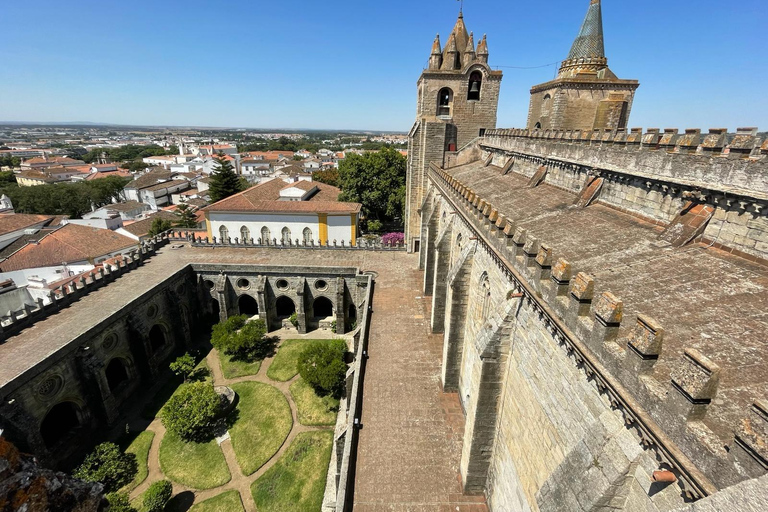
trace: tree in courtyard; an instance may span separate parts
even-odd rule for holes
[[[129,496],[127,493],[121,492],[116,492],[114,493],[110,493],[105,496],[108,503],[107,512],[139,512],[130,505]]]
[[[196,364],[195,358],[188,352],[179,357],[169,365],[170,369],[174,372],[175,375],[180,376],[186,381],[191,377],[195,370]]]
[[[106,442],[96,446],[92,452],[88,454],[80,466],[74,471],[73,476],[82,480],[93,482],[99,482],[103,484],[106,492],[112,492],[117,490],[131,482],[138,472],[138,465],[134,454],[123,453],[115,443]]]
[[[165,405],[162,411],[162,422],[165,428],[178,436],[185,441],[203,442],[211,438],[216,417],[220,410],[220,399],[210,383],[198,382],[182,386]]]
[[[313,172],[312,176],[314,181],[316,181],[330,185],[335,187],[339,187],[339,173],[338,169],[327,169],[325,170],[320,170]]]
[[[364,215],[369,219],[402,223],[405,193],[406,159],[401,153],[391,148],[386,148],[376,152],[366,153],[362,155],[350,155],[339,163],[338,182],[342,192],[339,199],[343,201],[357,202],[361,203]]]
[[[177,216],[176,226],[183,228],[193,228],[197,227],[197,220],[193,210],[189,205],[185,204],[179,204],[176,209],[175,213]]]
[[[243,190],[240,180],[233,167],[231,162],[225,158],[223,154],[221,154],[215,158],[216,162],[216,167],[211,176],[209,187],[209,194],[213,202],[217,202]]]
[[[171,221],[164,219],[159,218],[155,218],[152,223],[148,235],[149,237],[153,237],[162,233],[172,228],[173,227]]]
[[[235,317],[231,317],[226,321],[214,326],[211,340],[212,344],[216,349],[229,355],[241,358],[260,358],[265,357],[272,346],[265,337],[267,330],[264,320],[258,319],[246,321],[246,315],[240,315]]]
[[[337,398],[343,394],[347,367],[344,359],[347,348],[346,343],[342,340],[334,340],[329,343],[314,344],[303,350],[299,357],[297,367],[302,379],[315,389],[319,395],[331,395]]]
[[[143,502],[143,507],[146,512],[162,512],[172,495],[172,485],[170,481],[166,480],[161,480],[151,484],[144,495]]]

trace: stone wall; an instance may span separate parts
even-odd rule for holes
[[[596,201],[666,226],[692,204],[706,205],[712,209],[711,219],[698,236],[705,241],[749,257],[765,259],[768,255],[768,160],[759,140],[745,133],[736,137],[729,146],[725,142],[725,135],[718,130],[702,139],[695,129],[680,137],[673,129],[664,135],[656,132],[627,134],[623,132],[530,132],[518,130],[498,130],[491,133],[479,143],[496,165],[507,166],[515,172],[532,177],[541,167],[546,170],[545,181],[549,184],[578,193],[592,177],[601,177],[603,182]]]
[[[673,376],[668,398],[664,401],[628,392],[644,387],[636,382],[650,362],[643,356],[660,349],[662,330],[652,319],[639,317],[628,345],[637,348],[616,366],[607,352],[618,333],[623,304],[608,292],[593,297],[594,284],[586,274],[574,275],[567,261],[552,262],[552,250],[518,229],[492,206],[435,165],[429,172],[431,188],[424,203],[422,232],[427,238],[421,260],[425,272],[432,272],[433,313],[432,330],[445,332],[442,383],[445,390],[459,390],[466,420],[460,470],[466,493],[485,493],[492,510],[674,510],[688,500],[715,494],[719,486],[765,473],[758,468],[765,455],[762,445],[768,438],[767,404],[758,404],[728,453],[706,446],[706,436],[691,435],[701,407],[687,397],[707,397],[718,368],[695,351],[686,351],[686,360]],[[514,153],[516,171],[532,175],[540,162],[528,153]],[[551,166],[554,180],[567,189],[578,191],[572,174]],[[653,471],[670,468],[678,479],[670,485],[652,481]],[[511,150],[501,151],[484,140],[483,145],[496,162],[508,162]],[[652,408],[654,417],[663,418],[663,430],[648,413]],[[485,294],[488,289],[489,307],[483,308]]]

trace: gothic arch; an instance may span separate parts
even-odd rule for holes
[[[282,243],[285,245],[290,245],[291,243],[291,232],[289,228],[287,227],[283,227],[281,233]]]
[[[313,239],[313,234],[311,229],[307,227],[308,228],[304,228],[303,233],[303,240],[305,245],[309,245],[312,243]]]
[[[58,444],[66,437],[73,433],[82,424],[82,412],[79,406],[75,402],[69,401],[63,401],[53,406],[46,414],[40,425],[40,433],[46,446],[50,449],[54,447]]]
[[[228,229],[225,225],[221,225],[219,229],[220,239],[222,243],[226,243],[228,241],[229,235]]]
[[[105,375],[110,392],[114,395],[123,386],[130,380],[130,376],[127,362],[120,357],[116,357],[111,360],[105,369]]]
[[[468,86],[468,94],[467,99],[470,101],[479,101],[481,97],[481,91],[483,78],[483,74],[478,70],[474,70],[470,75]]]
[[[247,226],[243,225],[240,229],[240,234],[241,240],[243,243],[247,243],[249,241],[250,237],[250,231]]]
[[[452,113],[452,109],[454,94],[452,90],[448,87],[444,87],[438,92],[437,103],[437,116],[443,116],[450,117]]]
[[[491,298],[490,281],[487,272],[483,272],[479,281],[480,301],[479,303],[480,307],[480,318],[483,320],[487,319],[490,312]]]
[[[278,297],[275,303],[276,316],[279,318],[288,318],[296,312],[296,306],[293,300],[285,295]]]
[[[240,314],[244,314],[250,316],[254,316],[259,314],[258,303],[256,299],[251,296],[247,294],[244,294],[239,297],[238,302],[238,306]]]
[[[314,300],[313,305],[313,314],[315,319],[322,319],[333,316],[334,312],[333,304],[329,298],[323,296],[319,296]]]
[[[157,352],[161,350],[166,345],[167,341],[167,334],[165,328],[160,324],[156,324],[150,329],[149,334],[150,345],[153,352]]]

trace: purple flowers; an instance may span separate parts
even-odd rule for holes
[[[404,243],[404,233],[385,233],[381,238],[382,244],[387,245],[387,244],[394,245],[399,245]]]

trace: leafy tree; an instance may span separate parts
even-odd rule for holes
[[[406,159],[402,154],[391,148],[386,148],[378,152],[361,155],[350,155],[339,163],[339,185],[342,191],[339,199],[343,201],[359,202],[366,217],[370,219],[393,221],[402,224],[403,208],[405,193]]]
[[[84,185],[89,189],[91,197],[91,201],[94,208],[99,208],[120,200],[120,194],[131,179],[119,176],[107,176],[107,177],[85,182]]]
[[[174,372],[175,375],[183,377],[186,382],[194,372],[196,365],[195,358],[188,352],[179,357],[169,365],[170,369]]]
[[[77,478],[91,482],[99,482],[103,484],[106,492],[115,491],[131,482],[138,472],[138,467],[135,455],[121,452],[117,444],[106,442],[96,446],[92,452],[88,454],[82,463],[72,474]]]
[[[13,171],[5,171],[0,173],[0,187],[12,186],[16,186],[17,184]]]
[[[301,377],[321,395],[332,395],[337,398],[343,394],[347,367],[344,359],[347,347],[343,340],[334,340],[330,343],[314,344],[305,349],[300,355],[298,361],[298,370]]]
[[[175,213],[177,216],[176,226],[184,228],[193,228],[197,227],[197,219],[192,209],[189,205],[185,204],[179,204],[176,209]]]
[[[271,347],[265,336],[267,331],[265,322],[261,319],[252,320],[245,323],[241,323],[245,315],[241,315],[236,317],[232,317],[225,322],[214,326],[211,342],[214,347],[226,354],[243,358],[257,358],[264,357]],[[233,319],[237,319],[230,323]]]
[[[318,181],[335,187],[339,187],[339,173],[338,169],[333,169],[321,170],[313,172],[312,176],[314,181]]]
[[[114,493],[110,493],[105,496],[107,500],[108,504],[107,512],[139,512],[130,505],[129,496],[127,493],[121,492],[116,492]]]
[[[145,163],[140,160],[133,160],[131,161],[126,161],[122,163],[120,167],[128,170],[133,173],[142,171],[151,166]]]
[[[212,173],[209,188],[209,194],[213,202],[217,202],[223,199],[240,192],[243,188],[238,175],[236,174],[231,162],[225,159],[222,154],[215,158],[216,162],[216,167]]]
[[[146,512],[162,512],[172,495],[172,485],[170,481],[166,480],[161,480],[151,484],[144,495],[143,502],[143,507]]]
[[[155,218],[152,223],[148,235],[149,237],[153,237],[162,233],[172,228],[173,227],[171,221],[164,219],[159,218]]]
[[[171,397],[162,410],[162,422],[166,429],[177,435],[185,441],[204,442],[211,438],[216,417],[220,409],[220,399],[210,383],[198,382],[183,386]]]

